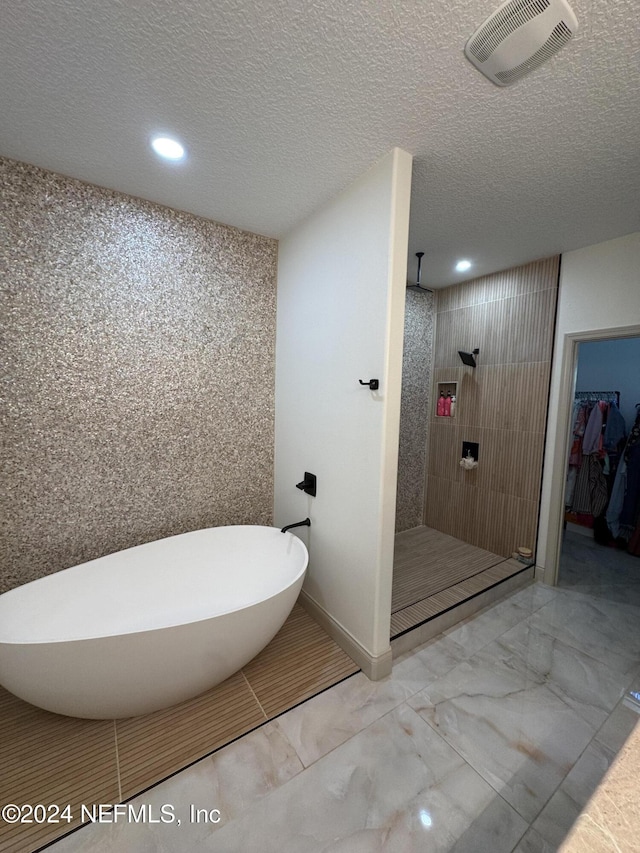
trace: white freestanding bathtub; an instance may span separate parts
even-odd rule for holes
[[[18,587],[0,596],[0,683],[17,696],[44,709],[61,714],[92,719],[118,718],[145,714],[191,698],[212,687],[241,668],[268,644],[289,615],[302,585],[309,557],[304,543],[294,534],[270,527],[240,525],[205,529],[151,542],[69,568]]]

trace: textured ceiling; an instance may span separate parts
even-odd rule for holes
[[[636,0],[571,0],[580,25],[578,35],[550,62],[509,89],[495,87],[468,64],[462,53],[468,36],[500,3],[496,0],[224,0],[25,0],[2,7],[0,35],[0,154],[277,238],[350,183],[395,144],[414,154],[409,276],[415,275],[414,251],[424,250],[423,282],[438,286],[464,278],[452,270],[455,259],[465,255],[475,262],[469,277],[640,230],[640,3]],[[159,129],[179,135],[189,150],[188,162],[180,166],[161,165],[148,151],[148,136]]]

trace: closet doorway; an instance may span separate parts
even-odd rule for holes
[[[582,341],[578,344],[566,476],[562,543],[558,569],[558,585],[611,600],[640,605],[640,337]]]

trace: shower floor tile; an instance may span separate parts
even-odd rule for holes
[[[451,610],[468,601],[481,593],[522,572],[528,570],[520,562],[512,560],[508,560],[449,588],[405,608],[393,614],[391,618],[391,639],[415,627]]]
[[[1,803],[71,804],[72,824],[0,824],[0,853],[32,853],[80,824],[80,804],[119,803],[129,799],[266,723],[272,718],[359,671],[357,666],[298,604],[279,633],[264,651],[241,671],[206,693],[173,707],[144,716],[116,721],[81,720],[53,714],[32,706],[0,688],[0,797]],[[137,828],[145,835],[145,826]]]
[[[453,609],[526,570],[527,566],[517,560],[505,558],[428,527],[417,527],[396,535],[393,574],[391,625],[391,639],[395,638]]]
[[[392,595],[392,614],[449,588],[489,568],[505,561],[504,557],[462,541],[432,528],[424,526],[396,534],[395,541]]]

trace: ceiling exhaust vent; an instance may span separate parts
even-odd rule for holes
[[[578,28],[577,18],[566,0],[507,0],[472,34],[465,47],[465,55],[473,65],[498,86],[510,85],[537,68],[554,55],[571,39]]]

